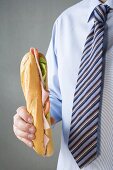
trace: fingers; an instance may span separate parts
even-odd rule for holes
[[[14,126],[16,126],[19,130],[29,133],[35,133],[36,129],[33,125],[34,124],[27,123],[22,119],[18,113],[14,116]]]
[[[16,110],[18,115],[25,121],[28,123],[33,123],[33,119],[32,115],[28,113],[26,107],[24,106],[19,107],[17,110]]]
[[[35,135],[36,129],[34,125],[33,124],[33,117],[28,113],[26,107],[24,106],[22,106],[17,109],[17,113],[15,114],[13,118],[14,118],[13,125],[13,130],[17,138],[21,140],[23,142],[30,147],[33,147],[33,141],[31,141],[35,139]]]
[[[13,127],[13,128],[15,135],[20,137],[23,138],[30,140],[34,140],[35,139],[35,135],[33,134],[27,133],[23,131],[22,131],[15,126],[14,124]]]
[[[33,148],[33,142],[27,139],[23,138],[19,136],[16,137],[23,142],[28,146],[31,148]]]

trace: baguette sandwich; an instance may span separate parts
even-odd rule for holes
[[[35,134],[36,138],[33,141],[33,145],[34,143],[33,149],[40,155],[45,157],[46,156],[47,157],[52,155],[54,151],[53,144],[52,134],[50,114],[50,107],[49,94],[47,78],[47,64],[45,56],[41,53],[38,53],[38,50],[34,48],[34,54],[31,50],[27,53],[26,53],[22,59],[20,66],[20,74],[21,84],[25,99],[26,103],[27,110],[33,117],[34,122],[33,123],[36,128],[36,132]]]

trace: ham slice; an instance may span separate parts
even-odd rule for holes
[[[41,70],[40,67],[39,62],[35,53],[34,54],[35,58],[39,72],[41,81],[42,93],[42,101],[43,107],[49,95],[49,90],[48,92],[45,88],[44,90],[44,83]],[[43,110],[43,117],[44,125],[44,129],[49,129],[50,127],[50,126],[46,118],[44,112],[44,108]],[[49,141],[49,140],[48,136],[45,134],[44,135],[44,142],[45,150],[47,145]]]

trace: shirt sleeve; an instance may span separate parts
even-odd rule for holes
[[[62,102],[60,89],[58,73],[58,64],[56,52],[57,47],[56,43],[57,45],[57,21],[56,21],[53,26],[51,39],[49,45],[46,55],[47,64],[48,68],[48,87],[50,94],[49,93],[50,101],[50,114],[55,120],[55,124],[60,121],[62,120]],[[52,129],[54,126],[55,125],[52,125]]]

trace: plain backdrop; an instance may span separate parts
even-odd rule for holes
[[[16,138],[13,132],[13,116],[16,112],[16,109],[20,106],[25,104],[24,98],[20,84],[20,77],[19,70],[20,62],[24,54],[28,51],[31,46],[38,48],[40,52],[46,54],[51,36],[52,27],[54,22],[59,15],[66,9],[80,1],[78,0],[17,0],[0,0],[0,170],[55,170],[57,166],[58,155],[60,148],[60,143],[61,129],[62,127],[60,122],[55,126],[53,132],[53,137],[55,150],[53,156],[49,158],[43,158],[36,154],[33,150],[29,148],[24,144]]]

